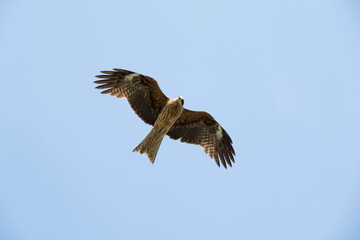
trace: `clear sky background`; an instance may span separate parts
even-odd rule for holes
[[[0,5],[0,76],[1,84],[0,105],[1,109],[0,158],[0,239],[8,240],[121,239],[148,239],[351,240],[360,240],[360,5],[358,1],[339,0],[271,1],[260,0],[250,1],[32,1],[1,0]],[[114,67],[128,69],[156,78],[163,92],[171,98],[183,95],[187,109],[208,111],[232,137],[237,155],[234,167],[226,170],[217,166],[199,147],[164,138],[154,165],[144,156],[131,152],[152,128],[137,117],[126,101],[100,94],[93,83],[100,70],[110,70]]]

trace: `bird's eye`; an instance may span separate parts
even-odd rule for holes
[[[181,104],[184,105],[184,99],[181,99]]]

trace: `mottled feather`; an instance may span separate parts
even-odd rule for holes
[[[107,89],[101,92],[103,94],[109,94],[121,98],[127,98],[130,105],[137,115],[147,124],[154,125],[155,122],[161,110],[169,100],[160,89],[156,81],[150,77],[139,74],[126,70],[114,68],[114,71],[101,71],[104,75],[98,75],[95,77],[103,79],[93,82],[100,85],[95,88],[100,89]]]
[[[236,162],[234,161],[235,152],[232,146],[232,140],[224,129],[220,125],[209,113],[202,111],[193,111],[186,109],[184,109],[178,120],[174,124],[167,134],[171,138],[176,140],[180,138],[180,141],[192,144],[201,145],[203,148],[205,153],[216,160],[215,161],[219,167],[220,165],[219,159],[224,167],[227,168],[227,164],[232,167],[232,162]]]

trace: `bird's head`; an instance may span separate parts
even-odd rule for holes
[[[181,96],[179,96],[177,100],[180,101],[182,106],[184,105],[184,98]]]

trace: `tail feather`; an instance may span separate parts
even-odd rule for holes
[[[160,132],[154,127],[141,143],[133,150],[133,152],[137,151],[141,153],[140,154],[146,153],[151,162],[154,163],[158,150],[165,135],[161,132]]]

